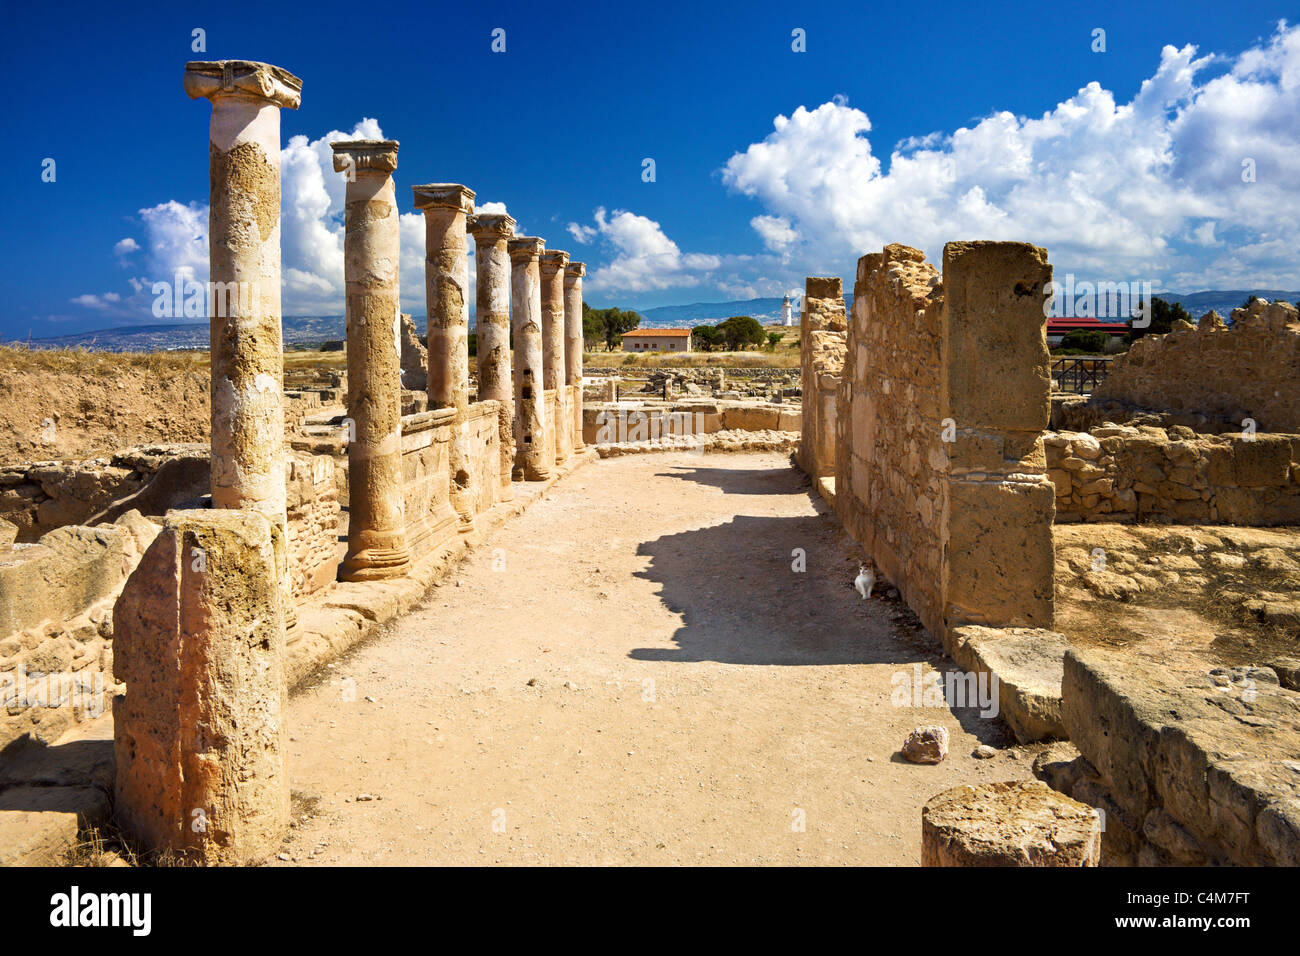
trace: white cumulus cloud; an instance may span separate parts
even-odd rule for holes
[[[953,239],[1017,239],[1047,246],[1057,267],[1106,276],[1160,277],[1167,287],[1185,290],[1242,284],[1300,287],[1300,160],[1300,29],[1282,22],[1269,38],[1234,58],[1199,54],[1195,46],[1165,46],[1153,73],[1126,104],[1094,81],[1036,118],[996,112],[970,127],[906,139],[890,154],[887,169],[872,149],[868,114],[839,100],[776,117],[772,134],[732,156],[722,169],[723,183],[766,208],[750,222],[765,244],[811,270],[833,264],[846,275],[859,255],[898,240],[919,247],[932,259]],[[1243,181],[1247,166],[1256,172],[1254,182]]]

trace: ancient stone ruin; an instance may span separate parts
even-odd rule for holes
[[[302,81],[272,64],[233,60],[187,64],[185,92],[210,102],[210,354],[206,371],[208,440],[130,445],[110,455],[0,466],[0,680],[37,682],[0,709],[0,748],[46,747],[94,720],[111,721],[112,758],[79,777],[58,767],[6,786],[66,790],[76,831],[111,825],[147,862],[244,865],[276,858],[292,822],[289,692],[428,598],[468,555],[576,468],[605,459],[659,452],[764,451],[763,468],[738,495],[753,504],[776,472],[790,477],[807,514],[755,517],[736,505],[727,524],[674,532],[633,549],[680,625],[678,647],[638,649],[634,661],[684,661],[691,676],[674,701],[708,696],[706,664],[749,664],[751,648],[710,645],[696,582],[654,578],[688,550],[677,535],[737,535],[753,550],[728,588],[763,564],[766,535],[790,521],[859,571],[834,585],[858,603],[849,627],[866,632],[904,621],[926,653],[950,663],[949,687],[991,688],[993,708],[978,715],[1028,756],[1013,779],[959,778],[915,801],[915,857],[929,866],[1300,865],[1300,434],[1300,326],[1293,306],[1263,302],[1138,340],[1089,398],[1053,394],[1045,327],[1052,269],[1046,248],[1014,241],[949,241],[937,263],[899,243],[858,259],[849,310],[839,276],[806,277],[797,368],[658,368],[640,378],[583,368],[583,262],[517,231],[510,215],[478,212],[470,186],[436,181],[410,187],[424,222],[427,347],[401,303],[397,140],[334,141],[333,163],[345,184],[346,369],[285,370],[280,301],[280,110],[301,105]],[[927,720],[899,739],[898,758],[919,774],[953,766],[949,728]],[[48,862],[49,839],[31,826],[3,862]],[[717,469],[677,460],[672,475],[726,497]],[[474,240],[476,361],[470,361],[469,240]],[[810,628],[763,620],[754,629],[788,628],[811,645]],[[600,583],[602,557],[572,570]],[[790,734],[791,761],[817,747]],[[600,691],[624,702],[621,672]],[[971,759],[992,759],[999,749],[983,744]],[[492,600],[514,601],[508,581]]]

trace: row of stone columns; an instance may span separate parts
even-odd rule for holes
[[[152,850],[174,850],[202,862],[253,862],[272,850],[288,827],[289,791],[284,765],[285,632],[295,618],[287,564],[286,467],[281,316],[280,183],[280,109],[300,106],[302,81],[281,68],[251,60],[187,63],[184,88],[190,97],[210,100],[210,209],[211,485],[214,511],[174,512],[115,611],[126,694],[116,726],[118,818]],[[582,433],[568,394],[581,380],[581,266],[533,237],[514,237],[514,220],[501,214],[472,217],[475,193],[463,185],[434,183],[413,187],[416,207],[425,214],[429,408],[453,410],[449,497],[463,533],[475,524],[469,408],[467,232],[472,231],[477,247],[480,399],[499,402],[498,500],[508,496],[512,475],[540,480],[572,452],[571,423]],[[350,520],[344,580],[373,580],[405,574],[409,567],[402,465],[399,214],[393,181],[399,145],[396,141],[359,140],[332,143],[335,170],[346,174],[344,259],[347,332]],[[547,389],[555,391],[555,421],[547,421]]]
[[[450,452],[450,498],[463,534],[474,530],[475,511],[470,478],[467,233],[476,240],[480,399],[499,401],[500,489],[507,497],[510,477],[541,481],[581,445],[582,279],[586,267],[535,237],[514,237],[514,219],[504,215],[473,215],[474,192],[461,184],[433,183],[413,187],[415,206],[425,214],[429,407],[454,409]],[[213,506],[257,510],[286,530],[280,293],[280,108],[299,106],[302,81],[278,67],[247,60],[188,63],[185,90],[212,102],[210,236],[211,280],[230,309],[211,312]],[[401,467],[400,396],[399,233],[394,184],[398,145],[395,141],[346,141],[333,144],[335,170],[347,173],[345,259],[349,385],[350,532],[343,577],[352,581],[404,574],[410,559],[405,540]],[[283,571],[287,615],[292,616],[287,569]]]

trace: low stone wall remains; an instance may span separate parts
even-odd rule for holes
[[[1226,328],[1215,313],[1208,313],[1197,328],[1184,321],[1168,335],[1148,335],[1135,342],[1127,354],[1116,358],[1105,381],[1092,393],[1093,404],[1117,401],[1125,405],[1201,415],[1241,423],[1249,417],[1259,432],[1300,433],[1300,345],[1300,324],[1295,306],[1281,302],[1268,304],[1256,298],[1249,309],[1233,310],[1233,326]]]
[[[1300,866],[1300,693],[1279,687],[1276,674],[1268,668],[1216,668],[1200,671],[1163,662],[1137,660],[1108,651],[1073,649],[1066,653],[1061,706],[1066,727],[1081,756],[1055,775],[1054,787],[1104,812],[1101,865],[1239,865]]]
[[[1159,428],[1114,425],[1095,428],[1089,433],[1049,432],[1044,437],[1049,477],[1056,490],[1056,521],[1061,522],[1154,522],[1184,524],[1224,524],[1263,526],[1300,524],[1300,435],[1271,434],[1199,436],[1185,430],[1177,437]]]

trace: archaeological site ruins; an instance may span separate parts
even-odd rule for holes
[[[867,251],[845,275],[806,278],[795,368],[584,367],[584,266],[500,212],[477,210],[473,184],[423,181],[449,172],[408,166],[397,140],[341,139],[329,144],[345,189],[346,370],[286,368],[281,309],[281,111],[300,108],[304,81],[268,63],[230,60],[186,64],[183,91],[210,111],[210,284],[231,294],[211,301],[208,363],[185,373],[208,417],[190,428],[115,429],[113,451],[40,458],[31,421],[0,467],[0,863],[60,864],[93,833],[139,864],[242,865],[309,862],[330,842],[311,797],[352,763],[325,763],[349,718],[306,714],[320,694],[355,703],[352,655],[405,642],[427,656],[395,670],[393,696],[362,687],[357,708],[400,710],[401,722],[348,743],[378,765],[394,736],[461,751],[400,772],[431,807],[445,786],[470,786],[496,729],[516,735],[490,759],[519,790],[488,789],[482,814],[509,819],[579,758],[622,770],[573,770],[574,837],[518,862],[709,862],[721,832],[676,858],[670,837],[638,830],[638,856],[593,849],[588,834],[654,811],[665,834],[688,791],[754,772],[726,755],[745,734],[771,734],[806,794],[770,800],[785,836],[818,791],[844,792],[857,822],[807,852],[736,853],[736,862],[904,862],[929,866],[1298,866],[1300,856],[1300,325],[1294,305],[1263,302],[1138,339],[1090,395],[1056,390],[1045,332],[1053,272],[1048,250],[1026,242],[949,240],[936,261],[901,243]],[[581,613],[630,645],[593,674],[515,675],[515,661],[589,655],[523,593],[576,602],[585,586],[601,611]],[[665,703],[628,724],[672,723],[652,783],[633,777],[643,749],[615,723],[583,722],[583,694]],[[412,676],[445,668],[441,654],[505,645],[430,698]],[[399,275],[402,214],[422,215],[425,275]],[[722,809],[718,831],[750,832],[769,804],[740,795]],[[892,704],[890,673],[913,669],[941,704]],[[352,787],[329,812],[384,812],[403,783],[383,793]],[[521,567],[508,539],[538,548],[550,577],[533,593]],[[619,587],[655,585],[653,609],[618,618]],[[400,288],[424,280],[428,337],[401,307]],[[565,695],[544,720],[509,694]],[[806,712],[834,711],[834,747],[816,736]],[[782,689],[816,671],[835,682],[807,697]],[[434,843],[480,858],[420,816]],[[526,755],[560,738],[569,750],[529,764]],[[59,407],[59,426],[75,434],[84,409]],[[598,496],[629,524],[601,525]],[[713,696],[728,681],[752,682],[725,699]]]

